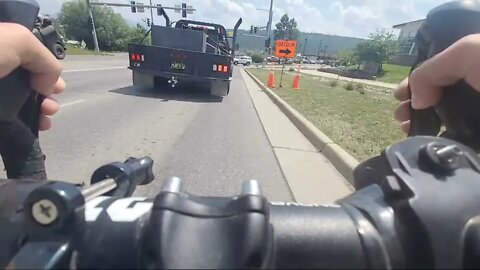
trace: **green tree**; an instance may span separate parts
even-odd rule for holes
[[[337,55],[338,57],[339,64],[343,66],[347,66],[354,65],[358,63],[358,58],[353,50],[340,50]]]
[[[285,39],[291,40],[295,40],[298,39],[299,34],[299,30],[297,28],[297,23],[294,18],[290,19],[288,15],[284,14],[281,18],[279,23],[275,24],[276,29],[274,29],[274,40]]]
[[[398,49],[397,41],[393,33],[386,30],[377,30],[369,35],[369,40],[359,43],[356,47],[354,52],[357,58],[361,61],[373,61],[379,64],[381,69],[383,64],[391,60],[393,56],[397,53]]]
[[[121,15],[114,12],[112,8],[108,7],[94,6],[93,11],[94,20],[100,49],[106,51],[126,51],[128,42],[138,42],[142,39],[146,32],[144,28],[139,25],[131,29]],[[64,3],[58,17],[59,23],[63,26],[64,32],[67,38],[79,41],[84,40],[88,48],[93,49],[93,39],[89,22],[88,10],[86,1],[82,0],[73,0]]]

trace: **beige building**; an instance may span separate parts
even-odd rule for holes
[[[400,31],[398,39],[399,47],[399,52],[397,56],[393,60],[394,63],[404,65],[412,65],[416,59],[417,53],[415,41],[415,37],[418,30],[422,24],[426,20],[422,19],[418,20],[399,24],[393,26],[394,29],[399,29]]]

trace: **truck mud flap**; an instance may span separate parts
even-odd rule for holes
[[[220,97],[227,96],[229,92],[230,85],[230,81],[229,81],[213,80],[215,81],[211,81],[210,88],[210,93],[212,96],[216,96]]]
[[[147,89],[153,89],[154,87],[154,76],[138,72],[139,71],[133,71],[132,75],[133,77],[133,85],[136,87]]]

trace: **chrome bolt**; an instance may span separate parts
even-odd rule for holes
[[[33,204],[31,211],[32,216],[36,222],[37,222],[43,225],[48,225],[52,223],[57,219],[59,214],[57,206],[51,201],[46,199],[43,199]]]

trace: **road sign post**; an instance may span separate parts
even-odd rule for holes
[[[283,65],[282,63],[282,68],[280,80],[279,87],[282,87],[282,82],[285,64],[286,60],[289,58],[294,58],[296,53],[297,41],[295,40],[278,40],[276,41],[275,50],[275,56],[279,58],[279,59],[283,58],[284,60]]]

